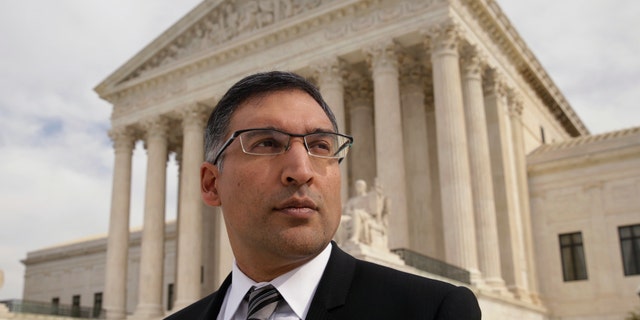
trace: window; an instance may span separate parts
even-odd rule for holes
[[[100,316],[102,307],[102,302],[103,298],[102,296],[102,292],[96,292],[98,293],[94,293],[93,316],[94,318],[98,318]]]
[[[542,144],[545,144],[546,143],[546,139],[545,134],[544,127],[540,126],[540,132],[541,140]]]
[[[618,231],[619,231],[620,244],[621,248],[624,271],[625,276],[636,275],[640,275],[640,224],[635,225],[619,227]]]
[[[80,300],[81,296],[79,295],[73,295],[72,297],[72,301],[71,316],[74,317],[79,317],[80,315]]]
[[[581,232],[577,232],[575,233],[563,234],[559,235],[560,248],[563,272],[563,277],[565,282],[568,281],[585,280],[588,278],[587,273],[585,256]]]
[[[167,294],[167,311],[169,311],[173,308],[174,292],[174,285],[175,284],[171,283],[169,285],[168,283]]]
[[[59,313],[60,298],[58,297],[53,297],[51,301],[52,312],[50,313],[53,315],[58,315]]]

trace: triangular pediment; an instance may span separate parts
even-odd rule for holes
[[[149,75],[159,73],[173,65],[178,65],[180,61],[216,48],[234,40],[315,9],[327,3],[341,1],[339,0],[205,0],[158,37],[96,87],[95,89],[101,97],[105,98],[115,91],[122,84],[136,81]]]

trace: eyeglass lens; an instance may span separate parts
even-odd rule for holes
[[[253,130],[245,132],[239,135],[244,152],[249,154],[270,155],[283,153],[289,146],[291,135],[274,130],[265,129],[263,130]],[[342,156],[346,151],[343,146],[348,143],[348,139],[339,135],[332,133],[321,133],[308,134],[304,136],[306,146],[310,154],[322,157],[335,157]]]

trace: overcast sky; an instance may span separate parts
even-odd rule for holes
[[[79,0],[0,1],[0,268],[5,274],[4,287],[0,288],[0,300],[22,297],[24,268],[20,261],[30,251],[83,238],[106,234],[110,205],[113,153],[107,134],[111,107],[94,93],[93,88],[197,4],[199,0],[121,0],[101,1]],[[497,0],[520,34],[592,133],[600,133],[640,125],[640,35],[640,1],[634,0],[536,0]],[[144,150],[138,145],[134,155],[131,225],[139,226],[142,222],[145,164]],[[175,165],[171,159],[168,176],[168,218],[175,217],[175,189],[177,173]]]

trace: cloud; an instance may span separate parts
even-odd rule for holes
[[[110,207],[113,151],[107,135],[111,106],[97,97],[93,88],[196,5],[198,0],[115,0],[106,2],[67,0],[0,1],[0,38],[2,42],[0,53],[0,235],[0,269],[5,270],[5,285],[0,291],[0,299],[21,298],[24,270],[19,261],[31,250],[107,232]],[[640,2],[633,0],[606,1],[498,0],[512,23],[590,129],[599,132],[640,125],[640,108],[635,107],[640,98],[640,44],[634,30],[640,30]],[[132,175],[131,226],[142,225],[146,160],[145,151],[139,143],[134,153]],[[176,201],[177,167],[172,159],[167,172],[167,218],[175,217]]]
[[[5,285],[0,291],[0,299],[21,298],[24,270],[19,261],[30,251],[97,234],[105,234],[108,227],[113,159],[113,151],[107,134],[111,106],[98,98],[92,88],[197,4],[196,0],[182,1],[157,0],[94,2],[66,0],[54,1],[35,0],[19,2],[0,2],[0,37],[3,41],[0,57],[0,149],[0,212],[2,223],[0,235],[0,267],[5,273]],[[146,155],[139,144],[133,159],[132,226],[142,225]],[[167,175],[167,204],[168,218],[175,217],[177,168],[172,160]]]
[[[627,0],[613,2],[572,0],[556,1],[538,1],[498,0],[503,10],[559,88],[590,130],[595,134],[640,125],[640,109],[636,107],[640,97],[640,48],[640,41],[633,30],[640,30],[640,2]]]

